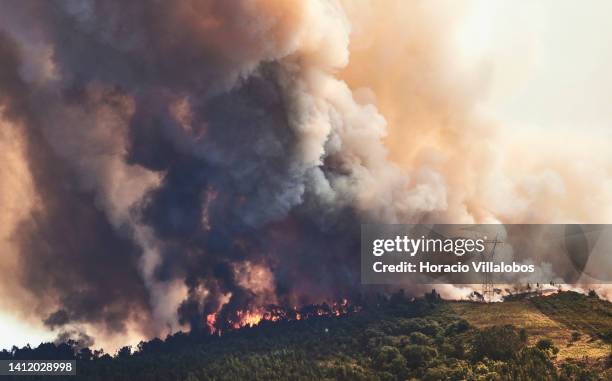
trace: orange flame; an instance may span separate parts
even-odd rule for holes
[[[264,321],[276,322],[281,321],[297,321],[314,317],[339,317],[354,312],[358,312],[361,308],[349,304],[348,300],[344,299],[341,302],[337,303],[305,306],[301,310],[296,307],[290,308],[286,308],[272,305],[265,307],[256,307],[246,310],[237,310],[232,318],[228,319],[226,326],[232,329],[238,329],[257,326]],[[207,315],[206,319],[206,323],[211,334],[221,335],[221,329],[216,326],[218,317],[217,313]]]
[[[238,329],[244,327],[250,327],[258,325],[264,317],[260,311],[244,311],[240,310],[236,312],[238,320],[232,324],[234,329]]]
[[[215,329],[216,318],[216,314],[208,314],[206,318],[206,323],[208,327],[211,334],[215,334],[217,331],[216,327]]]

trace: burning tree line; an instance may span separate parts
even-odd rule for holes
[[[332,303],[312,304],[301,307],[285,307],[277,305],[268,305],[264,307],[259,307],[248,310],[237,310],[228,314],[224,314],[221,312],[206,315],[206,325],[211,335],[222,335],[223,332],[239,329],[245,327],[251,327],[259,325],[263,321],[273,322],[296,321],[317,317],[338,317],[358,312],[363,308],[358,305],[350,303],[347,299]]]

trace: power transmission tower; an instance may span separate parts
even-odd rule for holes
[[[484,273],[483,271],[482,292],[482,297],[485,302],[491,302],[495,293],[495,289],[492,278],[492,274],[486,270]],[[489,258],[486,257],[486,251],[483,252],[483,260],[486,261],[493,262],[494,254],[498,243],[503,244],[503,241],[498,241],[498,236],[497,234],[493,241],[484,241],[489,243],[493,243],[493,246],[490,252]]]

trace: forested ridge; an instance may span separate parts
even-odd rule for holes
[[[28,347],[0,352],[1,359],[77,359],[77,377],[64,377],[70,380],[174,380],[458,380],[612,380],[610,352],[602,357],[561,357],[559,351],[580,342],[612,343],[612,305],[593,294],[589,296],[568,292],[523,301],[559,322],[559,328],[571,330],[571,338],[566,342],[559,342],[557,332],[537,332],[535,337],[519,323],[475,325],[456,311],[480,308],[480,303],[442,301],[436,291],[422,298],[412,299],[400,292],[388,297],[381,297],[358,312],[338,317],[315,317],[298,321],[263,322],[257,326],[224,333],[220,336],[178,333],[163,340],[157,339],[140,343],[136,348],[124,347],[113,356],[85,348],[77,348],[74,342],[58,345],[47,343],[35,348]],[[39,379],[44,377],[20,377],[16,380]]]

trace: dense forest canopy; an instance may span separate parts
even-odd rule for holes
[[[515,302],[496,303],[490,310],[491,325],[483,327],[471,323],[461,311],[488,308],[484,303],[444,301],[434,290],[423,298],[409,299],[401,292],[379,299],[358,312],[335,317],[312,317],[298,321],[262,321],[258,326],[229,331],[222,335],[176,333],[166,338],[142,342],[136,348],[124,347],[113,356],[86,348],[79,348],[75,341],[59,344],[45,343],[35,348],[26,347],[0,352],[1,359],[77,359],[77,376],[69,379],[98,380],[183,380],[187,381],[204,380],[453,380],[606,380],[612,377],[612,356],[589,357],[586,351],[581,358],[564,357],[563,353],[568,348],[590,342],[609,346],[612,342],[612,304],[597,297],[567,292]],[[522,327],[517,315],[516,324],[496,324],[494,311],[505,308],[510,312],[518,306],[524,309],[531,308],[553,318],[572,333],[568,342],[559,342],[556,332],[536,332]]]

